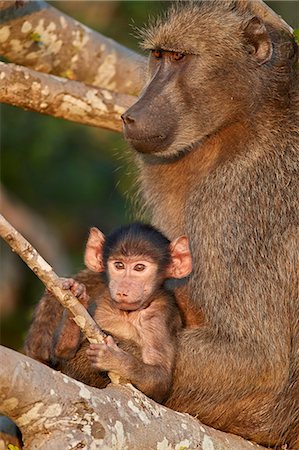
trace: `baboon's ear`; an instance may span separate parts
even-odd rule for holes
[[[271,59],[273,50],[271,40],[266,28],[265,24],[257,17],[253,17],[246,24],[244,30],[244,35],[246,39],[247,47],[248,51],[256,60],[260,65],[265,63]]]
[[[104,272],[103,255],[103,248],[105,237],[103,233],[97,228],[91,228],[88,240],[86,246],[84,258],[85,264],[90,270],[97,272]]]
[[[180,279],[185,277],[189,275],[192,271],[192,259],[188,239],[187,237],[183,235],[172,241],[170,245],[171,257],[171,263],[168,269],[167,274],[167,278],[173,278]]]

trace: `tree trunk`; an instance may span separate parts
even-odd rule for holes
[[[87,386],[47,367],[40,363],[5,347],[0,347],[1,366],[0,373],[0,411],[12,418],[22,431],[25,449],[62,450],[79,448],[88,449],[150,450],[155,449],[175,450],[184,449],[221,450],[257,450],[263,448],[236,436],[220,432],[203,425],[189,415],[178,413],[156,403],[131,386],[120,386],[110,385],[105,389],[101,390]]]

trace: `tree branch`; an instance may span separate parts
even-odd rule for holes
[[[123,93],[136,95],[140,90],[143,84],[145,58],[85,26],[41,0],[36,0],[19,2],[18,8],[15,1],[0,1],[1,20],[0,43],[0,54],[12,62],[35,69],[41,72],[49,73],[74,80],[82,81],[88,84],[112,90]]]
[[[106,334],[102,332],[84,307],[73,294],[70,290],[65,290],[61,288],[61,281],[52,268],[38,253],[26,239],[0,214],[0,235],[40,279],[46,287],[64,307],[68,309],[71,313],[75,322],[80,328],[90,343],[102,342]]]
[[[120,386],[110,385],[104,390],[89,387],[60,373],[55,371],[40,363],[4,347],[0,347],[0,359],[5,362],[0,369],[0,411],[12,418],[21,429],[26,450],[30,448],[49,450],[83,448],[104,449],[126,449],[139,450],[164,449],[173,450],[177,449],[252,450],[263,450],[260,446],[250,443],[239,437],[221,432],[200,424],[197,420],[186,414],[181,414],[159,405],[131,386]]]
[[[120,94],[103,89],[89,86],[77,81],[68,80],[51,75],[45,74],[20,66],[0,62],[0,77],[1,83],[0,102],[9,104],[56,117],[62,118],[84,124],[109,129],[115,131],[122,131],[122,125],[120,116],[124,111],[136,101],[135,97],[124,94]]]

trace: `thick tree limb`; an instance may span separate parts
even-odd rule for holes
[[[49,450],[82,448],[83,449],[118,449],[145,450],[158,449],[177,450],[181,449],[224,450],[257,450],[262,448],[239,437],[214,430],[201,424],[189,415],[178,413],[155,403],[131,386],[118,386],[110,385],[104,390],[89,387],[47,367],[40,363],[2,346],[0,360],[5,361],[0,370],[0,411],[13,419],[22,431],[25,448]]]
[[[135,97],[124,94],[120,94],[103,89],[98,88],[86,85],[77,81],[68,80],[51,75],[45,74],[20,66],[0,62],[0,77],[1,83],[0,102],[9,104],[56,117],[62,118],[84,124],[108,129],[118,131],[122,131],[122,124],[120,116],[124,111],[136,101]]]
[[[90,29],[41,0],[19,2],[16,8],[16,1],[0,1],[1,20],[0,37],[0,54],[12,62],[44,72],[75,80],[82,81],[88,84],[124,93],[136,95],[140,90],[143,84],[144,63],[145,59],[141,56],[110,39]]]
[[[46,287],[56,298],[61,304],[71,312],[73,319],[80,328],[86,337],[90,342],[103,342],[103,339],[106,335],[102,332],[84,307],[72,293],[70,290],[65,290],[61,288],[61,280],[55,273],[50,265],[45,261],[25,238],[0,214],[0,235],[10,246],[24,261],[42,281]]]

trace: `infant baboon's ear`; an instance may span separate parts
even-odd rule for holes
[[[102,272],[105,270],[103,262],[103,247],[105,240],[105,236],[97,227],[91,228],[85,251],[84,259],[86,267],[95,272]]]
[[[255,58],[257,62],[261,65],[265,63],[271,59],[273,51],[272,44],[269,34],[264,23],[257,17],[253,17],[245,24],[244,31],[244,35],[246,39],[246,46],[250,54]]]
[[[171,263],[167,271],[167,278],[175,278],[180,279],[185,277],[189,275],[192,271],[192,259],[187,236],[184,235],[179,237],[172,241],[170,245],[171,257]]]

